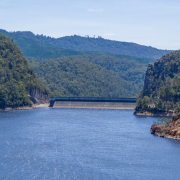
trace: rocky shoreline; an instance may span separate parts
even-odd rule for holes
[[[150,129],[151,134],[153,134],[160,137],[173,139],[180,140],[180,119],[179,119],[175,121],[171,120],[168,124],[153,124],[151,127],[151,131]]]
[[[176,120],[173,117],[175,113],[173,112],[163,112],[154,113],[146,111],[142,111],[144,112],[134,112],[134,115],[139,116],[146,116],[163,117],[172,117],[172,118],[169,122],[165,123],[160,123],[154,124],[152,125],[150,130],[151,134],[155,135],[159,137],[172,139],[179,140],[180,140],[180,119]]]
[[[134,112],[134,115],[139,116],[147,116],[162,117],[173,117],[174,113],[175,112],[159,112],[153,113],[155,112],[142,111],[144,112]]]

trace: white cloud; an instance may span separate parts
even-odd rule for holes
[[[116,34],[114,33],[107,33],[103,35],[107,36],[114,36]]]
[[[100,13],[104,11],[103,9],[94,9],[90,8],[89,10],[88,8],[88,12],[95,12]]]

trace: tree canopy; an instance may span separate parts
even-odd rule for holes
[[[31,102],[28,97],[27,89],[30,88],[39,89],[42,93],[47,93],[47,91],[37,79],[33,71],[28,65],[28,61],[23,56],[19,48],[14,44],[12,40],[1,34],[0,35],[0,108],[9,107],[13,107],[31,105]]]
[[[39,79],[51,91],[53,96],[88,97],[107,97],[112,98],[129,97],[133,97],[139,92],[142,87],[142,84],[144,76],[144,65],[139,65],[138,63],[134,63],[130,61],[111,57],[103,56],[95,56],[85,55],[83,56],[74,56],[66,58],[51,59],[39,62],[37,61],[30,61],[30,66],[33,68]],[[132,65],[134,69],[134,73],[132,70]]]

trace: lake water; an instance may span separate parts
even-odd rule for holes
[[[61,109],[39,108],[38,109],[21,111],[3,112],[0,113],[0,180],[6,179],[9,180],[35,180],[33,179],[44,180],[56,179],[65,180],[156,180],[180,180],[180,141],[168,139],[160,138],[150,134],[150,128],[154,120],[158,119],[154,117],[135,117],[132,110],[104,110],[82,109]]]

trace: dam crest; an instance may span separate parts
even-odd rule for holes
[[[79,98],[73,97],[54,97],[50,98],[50,107],[57,108],[83,108],[102,109],[135,109],[136,105],[136,99],[134,98],[83,98],[77,97]]]

